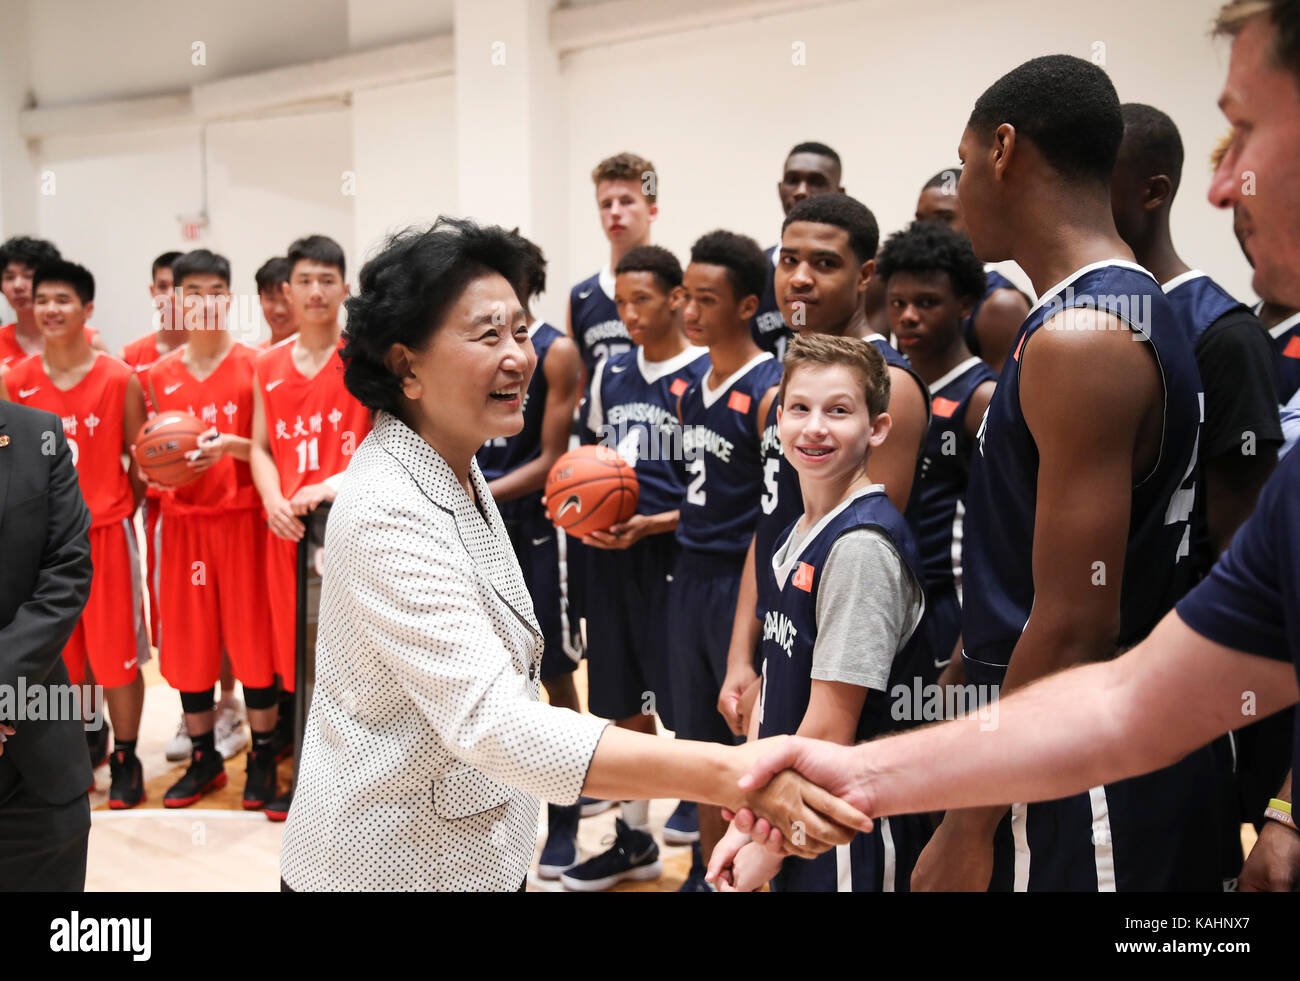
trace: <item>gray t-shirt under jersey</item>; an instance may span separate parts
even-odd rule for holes
[[[833,545],[822,571],[815,611],[817,629],[811,677],[816,680],[847,683],[885,692],[893,659],[910,637],[923,611],[922,591],[888,539],[874,528],[859,528],[842,535]],[[808,533],[796,527],[787,541],[777,552],[776,561],[782,564],[798,549]]]

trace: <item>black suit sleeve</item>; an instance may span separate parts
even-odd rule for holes
[[[1237,308],[1219,317],[1198,339],[1195,354],[1205,393],[1205,417],[1200,455],[1202,460],[1210,461],[1230,453],[1241,455],[1245,434],[1253,434],[1255,443],[1276,447],[1283,441],[1276,398],[1277,386],[1276,356],[1270,336],[1255,316],[1246,308]]]
[[[54,455],[31,454],[32,464],[49,466],[47,522],[41,566],[32,594],[20,605],[12,621],[0,630],[0,684],[16,688],[19,677],[24,677],[28,686],[42,683],[56,664],[88,600],[92,571],[89,535],[91,517],[80,490],[77,475],[61,426],[56,426]]]

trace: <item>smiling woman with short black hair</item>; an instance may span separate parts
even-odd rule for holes
[[[515,287],[523,288],[528,242],[501,229],[443,217],[429,230],[409,230],[394,237],[360,272],[360,292],[348,302],[345,384],[376,416],[374,428],[357,450],[332,510],[327,533],[314,688],[295,797],[284,838],[280,870],[286,890],[520,890],[535,847],[539,798],[570,805],[583,793],[608,799],[677,797],[762,810],[787,827],[799,820],[806,836],[796,852],[810,855],[848,840],[863,817],[826,793],[789,773],[760,796],[741,794],[735,783],[768,742],[736,748],[681,742],[635,733],[537,701],[541,632],[504,526],[474,457],[485,440],[518,432],[523,423],[521,403],[536,361]]]

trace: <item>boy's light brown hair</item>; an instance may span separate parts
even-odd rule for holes
[[[1270,57],[1276,66],[1290,72],[1300,83],[1300,0],[1231,0],[1219,10],[1213,30],[1214,36],[1224,36],[1235,39],[1249,23],[1259,16],[1267,15],[1275,31]]]
[[[598,186],[600,182],[610,180],[632,181],[638,185],[649,204],[655,204],[657,196],[657,175],[653,164],[648,160],[634,153],[623,152],[600,161],[592,171],[593,184]]]
[[[889,408],[891,381],[887,363],[881,353],[870,343],[857,338],[822,335],[800,335],[792,340],[783,363],[783,374],[777,400],[783,404],[789,381],[798,368],[813,365],[843,365],[849,368],[861,382],[869,415],[873,418]]]

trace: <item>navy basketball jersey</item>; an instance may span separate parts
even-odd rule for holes
[[[588,385],[594,376],[596,366],[610,356],[632,350],[633,343],[619,316],[614,299],[614,276],[607,265],[598,272],[573,287],[570,296],[570,321],[574,339],[586,370]]]
[[[780,381],[781,364],[765,351],[739,369],[718,388],[709,390],[707,374],[683,393],[680,403],[688,488],[680,512],[677,538],[683,547],[701,552],[743,557],[749,548],[760,507],[760,489],[763,485],[763,463],[760,451],[760,404],[766,392]]]
[[[755,559],[760,581],[765,575],[766,566],[775,550],[777,536],[804,512],[797,472],[785,457],[780,444],[776,418],[777,404],[775,399],[769,410],[761,440],[763,475],[763,490],[759,517],[755,531]],[[899,352],[881,334],[873,333],[864,338],[880,352],[890,366],[902,368],[910,374],[923,393],[928,393],[928,388],[904,355]],[[759,618],[763,616],[760,588]]]
[[[546,357],[554,340],[564,334],[545,322],[539,321],[528,331],[538,360],[522,402],[524,425],[519,433],[508,437],[497,437],[485,442],[476,455],[480,467],[486,481],[495,480],[538,458],[541,453],[542,423],[548,395],[548,383],[543,369]],[[541,494],[540,490],[534,494],[499,504],[503,518],[507,519],[524,510],[526,504],[539,504]]]
[[[1121,317],[1153,347],[1164,390],[1165,404],[1161,452],[1155,470],[1134,484],[1122,587],[1119,644],[1127,647],[1145,636],[1190,584],[1190,521],[1196,496],[1195,477],[1203,397],[1192,350],[1179,317],[1149,273],[1135,263],[1113,260],[1088,265],[1054,288],[1034,306],[1020,330],[982,424],[970,472],[965,523],[964,580],[979,586],[965,590],[962,620],[967,673],[976,681],[999,682],[1031,612],[1034,599],[1032,564],[1039,454],[1020,408],[1019,369],[1020,353],[1035,331],[1062,308],[1100,305]]]
[[[1190,343],[1194,346],[1206,329],[1225,314],[1244,305],[1233,297],[1204,273],[1198,270],[1192,270],[1163,284],[1162,288]]]
[[[966,421],[971,399],[977,388],[987,382],[997,380],[997,376],[980,358],[972,356],[929,386],[931,397],[931,417],[907,512],[907,520],[917,537],[922,566],[922,580],[928,600],[942,593],[954,593],[959,604],[961,599],[963,530],[965,514],[965,498],[974,443],[967,430]]]
[[[762,666],[759,711],[759,737],[796,734],[810,702],[814,651],[817,637],[817,599],[824,567],[838,538],[854,530],[868,527],[884,535],[914,579],[920,583],[921,562],[912,533],[879,484],[862,488],[819,521],[791,555],[775,556],[767,563],[769,575],[760,578],[765,613],[761,641]],[[772,885],[780,891],[877,891],[894,888],[896,882],[885,877],[899,865],[892,854],[896,845],[882,820],[870,834],[858,834],[848,846],[841,846],[813,860],[787,858]],[[910,685],[917,656],[918,620],[901,640],[885,691],[868,690],[853,740],[859,743],[900,727],[891,717],[889,698],[896,684]],[[779,538],[786,542],[795,526],[793,522]]]
[[[771,353],[779,360],[783,359],[790,340],[795,333],[786,325],[775,296],[774,285],[774,270],[779,257],[779,243],[765,251],[768,259],[764,289],[761,295],[758,309],[751,323],[751,331],[754,341],[762,349]]]
[[[676,415],[677,399],[693,384],[698,382],[710,369],[707,349],[689,345],[681,354],[665,362],[646,362],[643,347],[611,356],[597,368],[591,391],[588,425],[600,444],[615,449],[636,472],[639,490],[638,514],[658,514],[679,508],[685,492],[681,428]]]
[[[1286,405],[1300,388],[1300,312],[1268,329],[1274,343],[1278,356],[1278,400],[1280,405]],[[1262,303],[1255,307],[1256,316],[1260,311]]]
[[[970,315],[963,324],[963,333],[968,349],[975,355],[980,356],[980,346],[978,337],[975,330],[975,321],[983,305],[992,293],[1000,289],[1011,289],[1019,291],[1018,287],[1008,279],[995,270],[986,268],[986,287],[983,295],[973,308]]]

